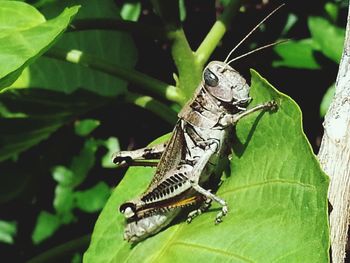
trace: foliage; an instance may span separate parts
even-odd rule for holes
[[[308,17],[308,26],[312,37],[295,41],[291,41],[284,45],[276,46],[275,49],[276,52],[281,58],[272,64],[277,67],[284,66],[294,68],[317,69],[321,67],[319,61],[319,54],[333,61],[338,64],[339,63],[343,47],[343,42],[345,34],[345,30],[336,26],[335,24],[339,11],[339,6],[329,2],[325,5],[325,9],[332,21],[330,21],[322,17]],[[328,94],[332,94],[332,84],[326,93],[320,108],[320,112],[321,116],[324,116],[331,101]]]
[[[18,217],[2,209],[0,225],[0,241],[15,249],[22,242],[26,248],[43,253],[30,262],[81,262],[150,262],[187,261],[196,262],[204,258],[209,262],[231,261],[328,262],[327,188],[328,180],[321,171],[301,127],[301,112],[293,100],[275,89],[255,71],[251,71],[253,105],[272,99],[278,100],[279,108],[275,113],[255,114],[238,124],[231,165],[231,173],[216,192],[229,202],[230,213],[219,227],[213,224],[216,206],[189,225],[182,222],[185,215],[159,234],[133,246],[122,240],[124,219],[117,209],[120,204],[144,190],[154,171],[149,168],[130,168],[122,180],[123,170],[116,172],[110,160],[111,153],[132,146],[131,135],[113,137],[132,123],[143,123],[142,117],[132,119],[127,107],[133,105],[153,114],[152,118],[158,121],[153,130],[148,126],[147,141],[162,134],[160,127],[165,123],[173,125],[181,108],[191,97],[200,80],[203,68],[210,58],[223,59],[232,47],[231,39],[223,38],[234,18],[247,17],[256,10],[265,16],[269,9],[255,9],[237,0],[217,1],[215,10],[214,3],[192,3],[183,0],[157,1],[72,0],[0,1],[0,163],[1,170],[0,203],[17,211],[16,203],[25,203],[32,215],[24,218],[25,210]],[[342,48],[344,33],[338,22],[342,9],[340,1],[324,3],[323,15],[318,13],[308,17],[305,24],[310,32],[310,36],[290,41],[273,49],[279,58],[264,63],[265,67],[304,69],[314,71],[324,69],[324,60],[338,63]],[[286,19],[272,39],[287,38],[300,21],[300,15],[289,12]],[[54,240],[71,233],[58,247],[44,251]],[[321,115],[325,112],[332,96],[329,90],[321,105]],[[68,242],[68,238],[77,238],[75,230],[86,220],[89,226],[78,234],[83,236]],[[266,34],[274,25],[260,28],[256,35]],[[92,224],[101,210],[87,250]],[[153,65],[153,61],[169,61],[170,55],[173,61],[166,65]],[[186,28],[190,21],[197,26],[189,33]],[[190,20],[198,13],[204,14],[205,19]],[[17,255],[22,262],[35,255]],[[240,29],[234,26],[230,35],[238,34]],[[205,4],[205,10],[188,7]],[[192,33],[200,34],[196,41],[190,38]],[[261,45],[260,41],[253,38],[253,45]],[[140,71],[134,69],[138,57]],[[242,23],[245,33],[250,26]],[[147,55],[146,67],[141,61]],[[150,48],[154,43],[157,50]]]

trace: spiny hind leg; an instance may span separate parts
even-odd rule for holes
[[[201,205],[198,209],[192,211],[188,214],[186,222],[189,223],[191,223],[194,218],[200,215],[206,211],[208,210],[211,205],[212,201],[211,199],[206,199]]]
[[[215,141],[211,141],[208,145],[203,154],[198,160],[195,165],[191,173],[190,172],[187,176],[192,187],[195,190],[206,198],[214,201],[218,203],[222,206],[222,210],[217,214],[215,222],[217,224],[221,222],[222,222],[222,217],[226,215],[228,211],[228,207],[226,201],[225,201],[219,197],[210,192],[210,191],[203,188],[199,185],[199,179],[205,167],[209,161],[211,157],[216,151],[218,147],[218,145]]]
[[[160,158],[166,147],[166,143],[162,143],[164,144],[159,144],[152,147],[147,147],[131,151],[123,151],[117,152],[112,155],[112,161],[120,167],[131,166],[156,166],[158,162],[149,162],[146,160],[155,160],[160,159]]]

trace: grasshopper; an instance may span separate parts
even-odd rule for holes
[[[234,128],[238,121],[254,112],[271,109],[278,105],[273,101],[258,105],[250,109],[246,109],[251,100],[249,96],[250,87],[242,76],[229,65],[233,60],[227,61],[232,52],[257,28],[270,16],[282,6],[279,6],[259,23],[228,55],[224,62],[213,61],[208,64],[203,71],[202,80],[195,92],[193,98],[186,104],[178,115],[178,120],[168,142],[151,147],[130,151],[123,151],[115,153],[112,158],[114,163],[122,166],[129,165],[147,165],[147,160],[159,160],[154,177],[146,190],[142,195],[124,203],[120,207],[120,211],[126,217],[126,225],[124,233],[124,239],[130,242],[138,242],[158,232],[170,223],[180,212],[185,207],[198,207],[188,214],[187,223],[191,222],[194,218],[208,209],[212,201],[216,202],[222,207],[215,217],[215,224],[222,222],[222,218],[228,213],[228,203],[203,186],[217,171],[220,160],[227,157],[230,153]],[[254,51],[273,45],[269,44]],[[149,161],[149,166],[155,163]]]

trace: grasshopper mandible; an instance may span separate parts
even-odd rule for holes
[[[282,6],[279,6],[261,21],[228,55],[224,62],[212,61],[204,69],[201,82],[196,90],[192,99],[186,104],[178,115],[179,118],[168,142],[151,147],[139,149],[134,151],[124,151],[113,154],[113,162],[120,165],[147,164],[146,160],[159,159],[154,177],[145,192],[140,196],[122,204],[119,211],[126,217],[126,225],[123,238],[130,242],[137,242],[151,235],[155,234],[170,223],[179,213],[183,207],[192,206],[199,207],[188,214],[187,222],[191,222],[193,218],[207,210],[213,200],[221,206],[221,211],[216,215],[215,224],[220,223],[228,211],[228,204],[221,198],[202,186],[215,172],[219,161],[230,153],[234,128],[238,121],[256,111],[272,109],[278,105],[272,101],[258,105],[250,109],[245,109],[251,100],[249,96],[250,88],[245,79],[235,70],[229,64],[238,58],[226,62],[233,51],[259,26]],[[270,44],[254,51],[273,45]]]

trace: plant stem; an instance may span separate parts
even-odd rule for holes
[[[137,94],[129,92],[128,92],[125,97],[126,102],[132,103],[138,106],[146,109],[154,113],[169,123],[173,125],[176,122],[177,118],[177,113],[174,111],[168,106],[158,101],[153,98],[148,96],[144,96]]]
[[[183,30],[182,29],[178,29],[170,32],[169,31],[169,35],[173,41],[172,50],[172,56],[176,66],[178,70],[179,78],[178,76],[177,86],[182,93],[183,97],[182,105],[189,99],[190,99],[195,89],[200,81],[201,77],[202,68],[198,66],[195,62],[195,58],[194,53],[191,49],[188,42]]]
[[[208,60],[214,50],[219,43],[229,27],[230,27],[231,21],[233,17],[239,9],[240,5],[240,0],[232,0],[223,13],[219,18],[214,24],[209,32],[200,45],[195,53],[196,58],[196,62],[202,67]]]
[[[175,76],[176,82],[176,87],[178,87],[182,98],[181,105],[184,105],[187,100],[192,96],[193,92],[200,80],[201,69],[196,66],[194,54],[190,47],[181,25],[179,14],[179,0],[173,0],[164,1],[160,0],[153,0],[151,1],[156,12],[160,17],[165,25],[167,36],[172,42],[171,52],[173,59],[178,71],[178,76]]]
[[[38,263],[55,262],[67,255],[71,254],[74,252],[79,251],[85,249],[88,245],[90,241],[90,235],[86,235],[77,239],[72,240],[63,244],[50,249],[35,257],[26,262],[29,263]]]
[[[178,103],[182,101],[182,99],[176,87],[163,82],[144,74],[132,69],[125,68],[115,64],[109,62],[100,58],[89,55],[77,50],[73,50],[68,52],[60,49],[53,48],[45,53],[46,56],[57,59],[77,64],[91,68],[105,73],[113,76],[121,78],[135,84],[139,85],[144,88],[144,90],[150,93],[167,99],[173,102],[177,102]]]

